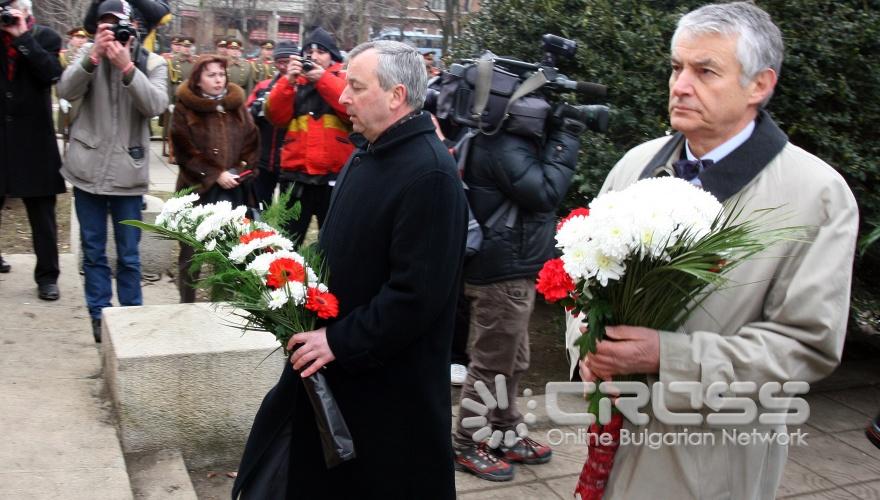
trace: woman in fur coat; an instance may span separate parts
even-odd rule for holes
[[[170,135],[179,166],[179,173],[176,185],[177,190],[194,187],[204,203],[226,200],[235,205],[254,205],[246,178],[256,176],[259,151],[259,133],[245,105],[246,97],[242,88],[228,81],[226,72],[227,62],[222,56],[206,55],[196,61],[189,79],[178,87]],[[195,294],[192,283],[197,274],[189,271],[192,249],[182,245],[179,257],[179,286],[182,302],[194,302]]]

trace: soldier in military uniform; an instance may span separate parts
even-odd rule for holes
[[[77,58],[81,48],[89,41],[89,36],[85,29],[81,27],[75,27],[67,32],[68,40],[65,48],[60,51],[59,56],[59,61],[63,70]],[[69,140],[69,127],[79,108],[79,101],[72,102],[62,99],[58,99],[58,131],[62,134],[64,149],[65,151]]]
[[[255,75],[254,82],[257,83],[267,79],[272,78],[275,72],[275,67],[273,53],[275,47],[275,43],[269,39],[261,45],[261,50],[258,58],[253,61],[254,75]]]
[[[77,56],[80,48],[88,41],[88,34],[83,27],[76,27],[67,32],[68,38],[66,48],[62,49],[59,54],[59,60],[63,68],[66,68]]]
[[[171,60],[176,53],[179,52],[180,46],[180,35],[176,35],[171,38],[170,44],[170,51],[159,54],[170,64]]]
[[[216,54],[223,56],[227,56],[227,40],[225,39],[221,39],[217,41],[215,45],[216,49]]]
[[[241,58],[242,50],[242,43],[236,39],[227,40],[226,50],[229,61],[227,68],[227,76],[229,82],[237,84],[245,90],[245,94],[249,95],[254,85],[255,78],[254,69],[250,62]]]
[[[166,144],[170,164],[175,162],[171,144],[168,140],[170,129],[170,115],[176,100],[176,92],[179,85],[189,78],[195,62],[195,58],[192,54],[192,49],[194,45],[195,39],[189,36],[177,36],[178,44],[178,49],[169,62],[168,73],[169,108],[162,116],[163,132],[163,155],[166,150]]]

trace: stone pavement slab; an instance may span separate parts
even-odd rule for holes
[[[31,499],[92,499],[123,500],[132,498],[127,471],[111,415],[101,393],[100,363],[83,302],[80,280],[76,268],[76,259],[71,253],[60,257],[62,272],[59,281],[61,300],[51,303],[37,300],[32,275],[34,255],[4,255],[14,269],[0,280],[0,310],[4,311],[0,332],[2,377],[0,383],[0,430],[4,443],[0,451],[0,498]]]

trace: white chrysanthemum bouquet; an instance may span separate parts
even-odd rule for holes
[[[187,194],[168,199],[153,225],[131,220],[128,223],[191,246],[195,252],[193,265],[199,267],[209,264],[214,272],[200,281],[200,285],[210,290],[212,300],[223,300],[238,308],[247,312],[248,328],[268,331],[274,334],[285,350],[290,337],[295,333],[314,329],[317,320],[335,317],[338,312],[338,303],[314,270],[321,268],[320,259],[311,251],[294,252],[292,241],[264,222],[248,220],[246,206],[233,207],[228,201],[199,205],[193,205],[198,199],[198,194]]]
[[[176,240],[193,248],[193,269],[210,266],[212,272],[199,280],[198,286],[209,290],[212,301],[223,301],[234,307],[237,314],[246,320],[244,330],[266,331],[275,335],[286,355],[289,340],[294,334],[315,330],[319,320],[333,319],[338,315],[338,301],[325,284],[326,275],[320,255],[309,247],[294,251],[292,242],[270,224],[248,219],[246,206],[233,207],[228,201],[195,205],[199,195],[179,193],[165,203],[154,224],[131,220],[123,222],[154,233],[161,237]],[[354,447],[350,433],[323,374],[319,371],[302,380],[311,401],[320,431],[326,464],[330,468],[354,457]],[[263,213],[265,219],[273,221],[280,227],[292,217],[296,217],[297,208],[286,210],[289,194],[283,192],[278,201]]]
[[[711,292],[724,284],[726,273],[748,258],[791,232],[795,228],[773,229],[760,227],[764,215],[773,209],[761,210],[744,222],[736,203],[728,213],[711,194],[681,179],[664,177],[642,180],[621,191],[606,192],[593,200],[588,209],[579,207],[558,224],[556,239],[563,256],[546,262],[538,276],[537,289],[548,302],[558,302],[574,314],[585,312],[587,331],[577,341],[581,358],[596,351],[597,342],[603,339],[606,325],[629,325],[676,331]],[[617,446],[613,444],[592,446],[576,491],[583,499],[601,498]],[[589,431],[619,436],[623,416],[616,412],[604,426],[594,425]],[[599,402],[603,395],[595,390],[590,397],[590,413],[598,416]]]

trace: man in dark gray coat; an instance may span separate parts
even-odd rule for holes
[[[38,288],[38,297],[44,300],[56,300],[60,297],[57,285],[59,267],[55,211],[56,195],[65,191],[64,181],[58,172],[61,164],[52,118],[51,87],[59,78],[62,70],[58,57],[62,41],[60,36],[48,27],[33,24],[30,0],[1,1],[0,5],[6,8],[13,22],[9,24],[0,24],[0,210],[7,196],[21,198],[25,204],[33,236],[33,245],[37,260],[34,275]],[[10,266],[0,257],[0,272],[10,272]]]

